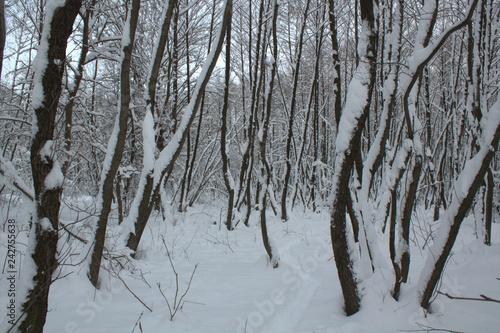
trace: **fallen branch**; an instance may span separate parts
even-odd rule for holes
[[[464,332],[457,331],[441,328],[434,328],[430,326],[425,325],[418,323],[417,324],[420,328],[421,329],[409,330],[398,330],[401,332],[441,332],[458,333],[462,333]]]
[[[439,294],[443,295],[451,299],[462,300],[481,301],[486,301],[491,302],[500,303],[500,300],[494,299],[481,294],[481,298],[476,298],[462,297],[449,295],[448,293],[445,293],[438,291],[438,295]]]

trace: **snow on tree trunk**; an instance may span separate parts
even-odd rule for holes
[[[225,72],[225,80],[223,104],[221,114],[222,112],[221,121],[221,146],[222,168],[224,182],[229,195],[227,211],[225,224],[228,230],[232,230],[233,228],[232,224],[235,192],[235,184],[230,169],[230,163],[227,151],[227,115],[229,107],[229,96],[230,74],[231,62],[230,58],[231,52],[231,24],[228,25],[226,37],[226,49]]]
[[[276,77],[278,49],[276,25],[277,25],[278,7],[277,0],[274,0],[273,9],[272,29],[273,41],[271,71],[268,85],[266,88],[266,105],[264,118],[258,135],[260,147],[261,163],[261,173],[259,181],[260,192],[259,199],[259,204],[261,227],[262,236],[265,249],[274,268],[278,267],[278,255],[276,246],[268,236],[266,220],[266,211],[267,193],[269,190],[271,170],[266,154],[267,141],[271,111],[272,99],[275,76]]]
[[[91,283],[97,288],[98,286],[99,275],[108,219],[111,209],[111,205],[113,198],[113,187],[116,174],[120,165],[126,140],[126,136],[130,101],[130,69],[131,65],[133,48],[140,7],[140,0],[133,0],[128,12],[124,28],[122,39],[122,55],[120,85],[120,93],[118,107],[118,112],[113,131],[109,139],[105,158],[101,174],[101,180],[99,192],[96,205],[96,210],[99,215],[95,230],[95,238],[93,244],[89,275]]]
[[[156,89],[159,73],[161,66],[160,66],[166,46],[172,14],[177,1],[171,0],[165,6],[162,15],[162,19],[163,23],[161,32],[156,41],[153,51],[153,57],[150,64],[148,79],[148,91],[146,99],[146,112],[143,124],[143,147],[144,153],[142,170],[137,191],[131,206],[127,220],[135,221],[138,217],[140,211],[147,209],[140,205],[144,205],[142,193],[149,193],[152,191],[154,166],[155,160],[155,131],[154,116],[156,101]],[[136,249],[136,246],[130,248]]]
[[[428,310],[431,304],[431,300],[459,231],[460,226],[471,206],[475,196],[484,179],[490,164],[497,150],[500,137],[500,100],[498,100],[483,119],[485,126],[483,130],[483,136],[480,141],[480,149],[476,155],[466,163],[458,178],[455,182],[451,202],[447,209],[443,214],[441,219],[441,223],[436,240],[430,250],[423,270],[420,277],[419,282],[418,289],[420,293],[420,303],[423,308]]]
[[[81,6],[82,0],[48,0],[45,9],[46,13],[41,41],[33,65],[35,72],[34,84],[32,96],[32,105],[35,111],[33,128],[34,132],[31,148],[31,162],[34,190],[35,213],[34,222],[31,227],[29,242],[24,262],[19,293],[22,304],[22,315],[16,325],[15,329],[24,332],[42,332],[47,313],[49,289],[52,282],[52,275],[59,265],[56,257],[58,238],[60,197],[62,192],[63,177],[59,163],[55,158],[54,146],[53,142],[59,98],[62,90],[62,80],[66,55],[67,40],[73,31],[72,27]]]
[[[152,210],[155,198],[159,195],[164,176],[172,172],[175,162],[180,154],[184,143],[187,137],[188,131],[194,119],[205,89],[223,46],[224,39],[227,27],[231,19],[232,11],[232,0],[226,0],[224,11],[223,18],[219,32],[214,42],[216,46],[210,53],[200,73],[191,101],[185,109],[182,119],[170,141],[167,145],[160,153],[158,159],[154,162],[152,182],[150,182],[151,186],[140,187],[131,209],[130,217],[124,221],[123,226],[128,233],[127,246],[134,251],[136,250]]]
[[[344,298],[346,315],[351,315],[357,312],[360,306],[360,296],[358,290],[355,268],[353,264],[355,249],[351,246],[353,242],[349,238],[349,227],[346,223],[347,198],[351,195],[349,185],[354,163],[354,156],[358,153],[361,134],[370,108],[371,97],[376,75],[375,66],[375,56],[376,34],[374,30],[374,3],[370,0],[362,0],[361,5],[362,29],[360,44],[358,50],[362,60],[356,70],[348,87],[345,105],[341,117],[336,142],[335,154],[334,175],[332,186],[332,194],[333,200],[331,211],[331,220],[330,227],[333,251]]]

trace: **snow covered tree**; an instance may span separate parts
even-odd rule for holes
[[[136,30],[140,7],[140,0],[132,0],[124,27],[122,39],[122,55],[120,81],[120,91],[117,116],[113,131],[108,142],[106,157],[103,164],[101,176],[99,193],[97,199],[98,220],[96,226],[89,271],[89,279],[97,289],[99,280],[99,274],[109,215],[111,211],[111,206],[113,199],[114,180],[122,159],[125,144],[131,96],[130,87],[130,70]]]
[[[173,169],[175,163],[181,152],[184,143],[187,137],[187,132],[193,122],[202,99],[203,93],[208,82],[222,48],[226,31],[231,19],[232,11],[232,0],[226,0],[224,7],[222,20],[217,37],[214,42],[215,46],[210,53],[200,74],[190,102],[186,107],[181,121],[175,132],[168,143],[159,154],[158,158],[153,161],[153,171],[148,178],[142,178],[128,217],[125,226],[129,228],[130,232],[127,241],[127,246],[134,251],[136,251],[141,237],[153,208],[155,201],[159,194],[163,183],[164,177],[170,175]],[[152,149],[147,146],[146,149]]]
[[[336,140],[335,153],[334,178],[332,191],[333,201],[331,208],[330,230],[335,260],[344,298],[346,315],[351,315],[359,311],[360,297],[357,284],[357,280],[352,256],[356,253],[352,249],[352,235],[346,222],[346,214],[348,199],[351,195],[350,190],[350,181],[356,155],[360,153],[360,143],[361,133],[370,110],[371,99],[376,77],[375,62],[377,34],[375,24],[375,15],[374,8],[377,4],[371,0],[361,0],[360,5],[362,24],[361,41],[358,51],[360,55],[360,63],[348,87],[346,99],[340,120],[339,129]]]
[[[33,126],[34,134],[31,146],[31,165],[34,190],[35,214],[31,225],[30,240],[23,272],[25,285],[22,287],[27,289],[26,297],[23,301],[22,309],[23,313],[15,328],[22,332],[42,332],[47,313],[49,289],[52,282],[54,272],[58,265],[56,253],[58,240],[60,199],[62,191],[63,176],[59,162],[55,159],[54,144],[54,133],[59,100],[61,94],[67,43],[69,37],[73,31],[73,24],[82,4],[81,0],[50,0],[46,2],[44,27],[36,58],[33,64],[35,71],[34,86],[32,96],[32,105],[35,113]]]

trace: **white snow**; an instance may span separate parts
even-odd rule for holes
[[[9,161],[0,155],[0,183],[2,186],[6,186],[11,189],[20,188],[24,197],[28,201],[32,201],[35,197],[33,189],[25,183],[23,179],[19,176],[14,165]]]
[[[245,332],[262,332],[394,332],[419,329],[419,325],[465,332],[495,332],[500,324],[497,305],[493,303],[451,300],[439,295],[435,302],[436,313],[424,315],[418,305],[416,283],[428,252],[412,242],[412,264],[408,283],[402,286],[400,302],[394,301],[390,296],[393,280],[392,266],[378,270],[362,283],[363,300],[360,312],[350,317],[344,316],[343,301],[330,242],[328,213],[296,212],[287,223],[283,223],[269,211],[268,230],[274,244],[280,251],[280,267],[272,269],[262,243],[258,212],[252,214],[249,228],[240,224],[234,231],[228,232],[219,226],[220,207],[211,203],[195,206],[174,226],[157,215],[152,217],[145,231],[141,245],[141,260],[133,260],[122,269],[115,263],[115,270],[131,290],[154,311],[149,311],[129,292],[121,281],[103,269],[102,274],[103,287],[96,291],[90,284],[77,258],[68,257],[64,263],[78,266],[61,266],[61,276],[73,271],[70,275],[55,281],[50,290],[48,315],[45,330],[49,332],[132,332],[135,324],[139,321],[144,332]],[[493,243],[491,247],[485,247],[475,239],[473,218],[465,222],[442,284],[441,290],[457,296],[478,297],[481,293],[500,300],[500,292],[496,278],[500,276],[500,224],[493,224]],[[185,291],[195,264],[199,264],[182,308],[171,322],[166,303],[158,290],[157,283],[161,283],[162,290],[171,302],[175,294],[175,279],[160,235],[164,236],[179,277],[179,292]],[[61,241],[59,247],[71,246],[76,254],[82,250],[82,243],[73,239],[71,245]],[[111,223],[108,234],[109,241],[115,239],[121,230],[115,223]],[[76,219],[77,213],[63,209],[60,220],[69,221]],[[384,253],[384,258],[388,258],[388,237],[384,236],[380,240]],[[80,222],[73,231],[85,235],[90,229],[78,229],[84,224]],[[2,312],[0,318],[0,330],[6,326],[5,316]],[[4,311],[7,298],[1,297],[0,310]],[[0,287],[5,290],[6,280],[0,278]],[[5,233],[0,231],[0,240],[4,245]],[[6,249],[2,245],[0,256],[5,257]],[[105,259],[102,264],[110,270],[110,263]],[[432,211],[424,215],[432,217]],[[121,253],[118,248],[113,254]]]
[[[40,155],[41,161],[45,163],[49,163],[47,162],[52,159],[53,154],[54,144],[53,140],[47,140],[42,148],[39,153]]]
[[[47,231],[52,231],[54,230],[50,221],[48,218],[42,218],[39,222],[42,229],[42,230]]]
[[[33,69],[35,73],[33,81],[33,88],[31,96],[32,101],[32,105],[34,109],[41,107],[45,99],[43,90],[42,79],[48,64],[48,42],[50,31],[50,29],[43,29],[41,38],[33,64]],[[66,0],[47,0],[45,7],[45,17],[43,25],[45,27],[50,27],[54,11],[59,7],[64,6]],[[36,125],[35,123],[32,130],[35,131]]]
[[[46,176],[44,184],[44,189],[47,190],[52,190],[58,188],[62,186],[64,180],[64,176],[62,172],[61,167],[58,161],[56,160],[53,164],[52,168],[49,174]]]

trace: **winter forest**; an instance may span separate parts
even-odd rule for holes
[[[0,259],[0,332],[498,332],[500,303],[500,2],[493,0],[0,0]]]

